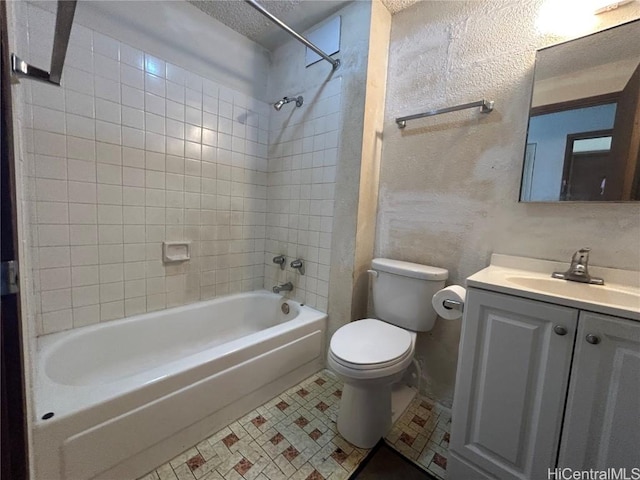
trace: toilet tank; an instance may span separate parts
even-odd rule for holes
[[[435,323],[437,315],[432,306],[432,297],[439,290],[443,288],[448,277],[448,270],[441,268],[390,259],[379,258],[372,260],[372,269],[375,273],[372,279],[372,286],[373,304],[376,318],[408,330],[422,332],[431,330]]]

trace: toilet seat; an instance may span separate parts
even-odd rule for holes
[[[376,319],[364,319],[346,325],[337,330],[331,338],[329,353],[335,362],[346,368],[354,370],[377,370],[405,363],[406,359],[413,356],[413,348],[415,335],[403,329]]]

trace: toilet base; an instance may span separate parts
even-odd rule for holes
[[[357,385],[344,384],[337,423],[338,432],[348,441],[361,448],[372,448],[390,430],[392,417],[391,400],[391,385],[378,385],[373,388],[368,388]]]
[[[396,423],[409,406],[418,393],[416,389],[402,382],[398,382],[392,385],[391,401],[392,409],[392,419],[391,421],[392,425]]]

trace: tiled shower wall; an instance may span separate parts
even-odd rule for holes
[[[34,233],[34,277],[39,334],[44,334],[232,293],[263,288],[266,227],[268,116],[272,107],[74,23],[61,89],[33,82],[26,94],[28,118],[24,133],[37,204],[31,227]],[[305,213],[304,227],[297,238],[311,249],[307,287],[325,298],[329,256],[324,255],[331,227],[321,221],[330,212],[331,178],[331,154],[327,154],[317,166],[313,155],[304,175],[299,171],[296,193]],[[29,43],[21,54],[37,65],[49,63],[54,15],[30,4],[28,8]],[[191,240],[192,260],[184,264],[166,265],[162,264],[162,242],[166,240]],[[327,101],[303,124],[317,132],[334,128]],[[275,161],[274,173],[285,169],[293,175],[293,163]],[[299,187],[314,184],[309,191]],[[301,147],[303,136],[295,136]]]
[[[337,78],[302,92],[304,103],[302,107],[295,107],[293,103],[285,105],[280,112],[272,110],[270,121],[271,126],[269,148],[267,235],[265,267],[265,287],[269,289],[275,284],[291,281],[295,288],[288,296],[326,312],[328,307],[328,286],[330,266],[330,253],[333,224],[336,169],[340,131],[341,91],[341,78]],[[305,265],[305,275],[301,275],[290,267],[290,261],[301,258]],[[271,262],[275,255],[285,255],[287,259],[285,272]]]

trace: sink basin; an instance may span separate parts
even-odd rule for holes
[[[606,285],[594,285],[552,278],[551,273],[555,271],[564,271],[567,267],[567,263],[497,254],[493,254],[489,266],[466,279],[467,286],[541,301],[583,310],[640,321],[640,271],[617,269],[594,266],[590,267],[591,276],[604,278]]]
[[[518,286],[554,295],[565,297],[569,297],[593,303],[615,305],[621,308],[636,310],[640,310],[640,290],[637,292],[624,290],[606,285],[594,285],[558,279],[548,278],[543,278],[535,276],[507,276],[505,280]]]

